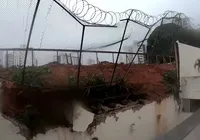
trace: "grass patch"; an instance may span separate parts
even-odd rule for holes
[[[42,86],[41,76],[43,75],[50,74],[51,72],[49,68],[47,67],[32,68],[27,67],[25,70],[24,79],[24,84],[30,86]],[[20,70],[16,70],[13,74],[12,77],[12,81],[13,81],[17,84],[21,84],[23,75],[23,72],[21,68]]]

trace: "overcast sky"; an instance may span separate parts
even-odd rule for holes
[[[35,24],[31,41],[31,47],[38,48],[46,48],[79,49],[82,30],[82,26],[77,22],[57,5],[54,3],[50,12],[48,16],[48,10],[51,6],[51,0],[42,0],[39,9]],[[31,20],[33,13],[36,0],[32,0],[32,4],[30,4],[31,0],[0,0],[0,48],[11,47],[9,48],[17,47],[27,42],[27,38],[30,27]],[[199,9],[200,5],[200,0],[88,0],[88,2],[106,11],[122,12],[128,9],[137,9],[151,15],[158,15],[163,13],[168,10],[171,10],[184,13],[195,20],[196,23],[200,23],[200,13]],[[91,28],[87,28],[84,39],[84,44],[83,49],[90,47],[97,47],[112,43],[121,39],[122,33],[125,25],[121,25],[116,28]],[[147,30],[140,27],[136,27],[139,25],[131,25],[126,35],[132,34],[128,42],[127,40],[127,46],[132,46],[134,40],[142,40],[145,35]],[[116,50],[118,50],[119,45],[112,47]],[[46,58],[47,55],[39,55],[41,56]],[[44,35],[42,39],[42,37],[44,31]],[[52,54],[50,54],[50,55],[52,59]]]
[[[140,10],[147,13],[147,14],[156,15],[160,14],[167,10],[171,10],[185,13],[187,15],[196,20],[194,21],[200,23],[200,9],[199,11],[200,4],[200,0],[89,0],[87,1],[94,5],[95,5],[107,11],[109,11],[109,10],[117,12],[124,11],[131,8]]]

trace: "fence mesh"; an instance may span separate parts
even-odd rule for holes
[[[75,83],[79,84],[80,78],[87,74],[91,74],[93,71],[88,70],[88,67],[107,78],[107,81],[111,82],[118,77],[119,73],[123,77],[128,73],[133,64],[162,63],[174,62],[174,56],[154,55],[152,48],[152,54],[148,54],[147,40],[155,29],[161,25],[172,23],[178,24],[180,18],[185,18],[183,14],[171,11],[168,11],[157,17],[150,16],[140,11],[134,10],[130,10],[120,13],[108,12],[105,16],[105,11],[99,9],[96,11],[96,7],[83,0],[74,2],[65,0],[61,1],[53,0],[18,0],[14,1],[8,0],[2,0],[0,6],[0,55],[1,77],[10,80],[16,80],[22,84],[27,84],[31,86],[44,85],[40,83],[36,83],[42,79],[36,79],[42,75],[43,79],[47,79],[44,84],[51,86],[56,86],[63,85],[69,81],[71,75],[74,79]],[[87,9],[88,5],[92,9]],[[37,81],[32,84],[31,81]],[[82,6],[83,2],[86,7]],[[34,20],[34,12],[36,16]],[[31,24],[33,28],[31,32]]]

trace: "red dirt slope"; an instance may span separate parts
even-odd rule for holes
[[[141,65],[133,65],[130,70],[126,77],[130,84],[135,88],[137,94],[138,93],[144,94],[148,95],[148,100],[153,101],[160,101],[168,95],[166,92],[166,88],[164,84],[162,82],[163,78],[163,74],[169,70],[171,70],[175,69],[175,66],[170,64],[166,64],[148,65],[143,64]],[[68,82],[67,80],[69,76],[73,74],[77,74],[77,70],[78,70],[76,66],[62,65],[48,65],[47,67],[51,70],[51,74],[46,76],[43,76],[42,78],[44,82],[44,86],[51,86],[56,87],[65,86],[69,83]],[[2,99],[3,101],[3,105],[4,111],[8,112],[5,114],[10,114],[11,117],[14,111],[19,113],[23,111],[24,105],[22,102],[18,103],[17,99],[20,94],[21,88],[19,87],[15,87],[12,82],[6,82]],[[110,79],[112,75],[114,65],[111,63],[102,63],[97,65],[83,66],[81,68],[81,77],[86,76],[92,74],[100,74],[105,77],[107,81],[110,81]],[[117,67],[116,73],[116,77],[121,76],[123,76],[126,71],[129,65],[121,64]],[[1,75],[4,76],[3,70],[1,70]],[[10,76],[13,73],[9,73]],[[37,92],[33,94],[34,96]],[[6,71],[7,75],[8,71]],[[44,101],[43,99],[42,102]]]
[[[160,64],[148,65],[143,64],[139,65],[134,65],[130,68],[129,72],[125,78],[127,79],[132,86],[136,88],[138,92],[149,94],[150,100],[158,100],[162,98],[166,97],[165,88],[165,87],[162,82],[163,76],[163,74],[169,70],[171,70],[175,69],[175,66],[171,64]],[[50,68],[51,72],[51,76],[48,76],[48,81],[50,81],[48,84],[52,86],[63,86],[67,84],[67,77],[69,77],[69,75],[76,74],[77,72],[77,68],[73,66],[61,65],[49,65],[48,67]],[[92,74],[100,74],[105,77],[108,82],[110,81],[112,74],[114,66],[112,63],[102,63],[98,65],[82,66],[81,69],[81,76],[84,76]],[[126,72],[127,68],[128,70],[128,65],[124,64],[120,64],[117,68],[115,76],[116,77],[122,76],[123,77]]]

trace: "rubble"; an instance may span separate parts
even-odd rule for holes
[[[93,127],[98,123],[93,121],[103,114],[104,118],[108,115],[111,115],[128,108],[140,108],[146,104],[155,101],[159,102],[170,95],[166,91],[166,87],[163,82],[163,76],[167,71],[175,69],[175,66],[171,64],[163,64],[145,65],[147,64],[133,65],[130,69],[125,79],[124,83],[117,83],[116,79],[124,76],[129,65],[127,64],[119,64],[117,68],[114,80],[115,84],[113,85],[96,86],[92,87],[86,87],[81,84],[79,88],[74,85],[69,85],[71,75],[76,81],[77,66],[56,64],[50,64],[45,66],[49,68],[50,73],[41,76],[42,87],[34,87],[20,86],[9,80],[12,80],[12,75],[15,70],[8,70],[0,69],[0,76],[9,79],[3,82],[2,107],[2,111],[4,115],[14,118],[20,122],[24,123],[22,119],[28,108],[31,113],[38,112],[38,116],[33,116],[39,119],[33,124],[25,124],[29,129],[33,129],[33,136],[38,133],[41,133],[45,131],[44,129],[50,128],[54,126],[63,126],[71,128],[74,131],[79,131],[81,132]],[[84,78],[92,75],[98,75],[102,76],[105,82],[109,82],[113,72],[114,64],[110,63],[101,63],[95,65],[85,66],[81,66],[80,78],[80,82],[87,83]],[[86,115],[90,114],[88,120],[83,127],[79,127],[80,123],[79,117],[77,115],[77,121],[74,121],[74,111],[78,112],[74,107],[74,101],[77,101],[87,108],[87,110],[83,109]],[[98,82],[102,82],[100,78]],[[100,124],[103,121],[99,121]]]

